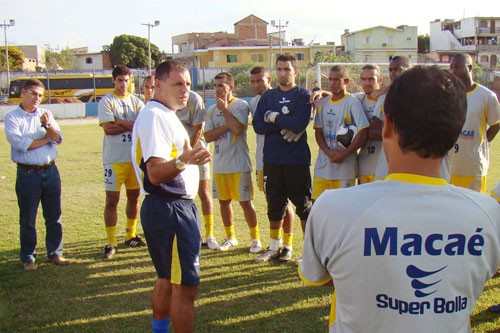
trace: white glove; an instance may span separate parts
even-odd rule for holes
[[[264,117],[264,121],[267,123],[275,123],[275,121],[277,117],[280,113],[275,111],[269,110],[265,113]]]
[[[304,130],[297,134],[292,131],[286,129],[282,129],[280,132],[280,133],[283,137],[283,139],[289,142],[295,142],[299,141],[300,137],[304,134],[305,130]]]

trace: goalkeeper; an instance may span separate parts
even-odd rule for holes
[[[296,58],[290,54],[282,54],[277,59],[276,63],[279,86],[274,89],[270,89],[263,94],[257,106],[253,122],[255,133],[265,135],[265,140],[263,152],[265,192],[268,205],[268,217],[270,221],[270,246],[261,256],[257,258],[257,262],[266,262],[272,259],[290,260],[292,256],[293,224],[283,233],[283,247],[280,252],[280,233],[289,199],[293,203],[304,228],[311,206],[311,181],[310,170],[311,156],[305,131],[311,117],[311,105],[309,101],[310,96],[308,91],[296,85],[295,80],[298,73],[298,66]]]
[[[329,72],[329,89],[332,95],[322,98],[317,105],[317,110],[314,121],[315,137],[319,147],[319,151],[314,170],[313,197],[314,201],[324,190],[349,187],[355,185],[357,162],[357,150],[367,143],[369,122],[364,112],[361,102],[347,91],[349,80],[347,68],[341,65],[334,65]],[[337,131],[344,126],[357,128],[357,134],[352,138],[352,142],[339,145],[342,141]]]

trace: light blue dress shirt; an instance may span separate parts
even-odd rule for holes
[[[58,154],[56,144],[62,143],[62,135],[59,126],[48,109],[38,108],[35,111],[30,113],[25,111],[19,106],[5,115],[4,120],[4,124],[6,137],[11,146],[11,158],[13,162],[31,165],[45,165],[55,160]],[[41,125],[40,116],[48,111],[50,125],[58,131],[61,139],[59,143],[50,140],[49,144],[46,144],[38,148],[29,150],[28,149],[34,140],[44,138],[46,134],[46,130]]]

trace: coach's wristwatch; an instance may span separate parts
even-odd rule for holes
[[[183,161],[181,161],[180,157],[176,157],[175,161],[175,165],[177,170],[181,171],[185,169],[186,165]]]

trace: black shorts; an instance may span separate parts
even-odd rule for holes
[[[307,220],[312,204],[311,197],[312,197],[310,169],[308,165],[288,165],[264,164],[264,183],[268,207],[268,217],[270,221],[278,221],[284,218],[288,201],[289,200],[295,205],[297,214],[301,220]]]
[[[159,278],[166,278],[173,284],[195,286],[199,285],[199,259],[201,247],[200,220],[195,203],[191,200],[178,199],[173,200],[158,196],[146,195],[141,208],[141,221],[150,255]]]

